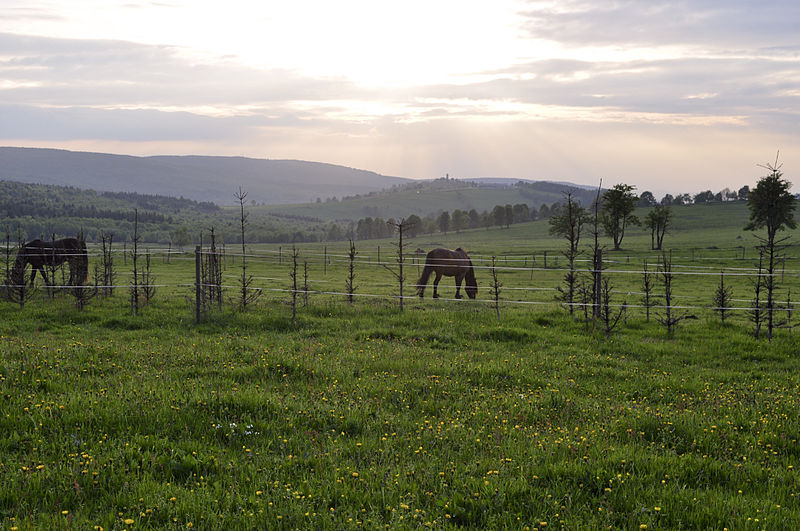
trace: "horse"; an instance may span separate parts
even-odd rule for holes
[[[478,289],[472,263],[466,252],[460,248],[453,250],[442,248],[437,248],[427,253],[425,265],[417,284],[417,293],[421,299],[424,295],[425,287],[431,274],[436,274],[433,284],[433,297],[438,298],[437,287],[442,275],[455,277],[456,287],[455,299],[461,299],[460,289],[461,283],[465,280],[465,290],[470,299],[475,299]]]
[[[15,262],[11,272],[11,280],[18,285],[24,283],[24,271],[29,263],[32,267],[32,271],[29,285],[33,286],[37,270],[41,274],[46,284],[50,286],[45,267],[57,267],[67,262],[70,270],[69,286],[85,285],[88,278],[88,255],[85,242],[76,238],[65,238],[60,240],[46,241],[36,239],[22,245],[17,254]]]

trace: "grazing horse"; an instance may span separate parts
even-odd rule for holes
[[[50,286],[45,267],[56,267],[68,262],[70,271],[69,286],[85,285],[88,277],[88,256],[85,242],[76,238],[65,238],[60,240],[46,241],[36,239],[23,245],[19,250],[11,274],[11,280],[18,285],[24,283],[24,271],[29,263],[32,267],[32,271],[29,285],[33,286],[37,270],[41,274],[46,284]]]
[[[417,283],[417,291],[420,298],[424,296],[425,287],[432,272],[436,274],[433,284],[433,297],[438,298],[437,287],[442,275],[455,277],[456,287],[456,300],[461,298],[460,291],[461,283],[465,280],[465,290],[470,299],[475,299],[478,289],[472,263],[467,253],[460,248],[454,250],[438,248],[427,253],[424,269]]]

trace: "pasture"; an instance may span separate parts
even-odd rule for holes
[[[736,311],[724,327],[709,307],[722,268],[743,308],[752,296],[753,236],[740,230],[747,213],[743,205],[718,205],[728,211],[680,208],[675,231],[665,239],[676,266],[675,290],[683,310],[696,318],[684,320],[671,340],[654,317],[647,323],[640,308],[629,307],[626,320],[608,339],[556,305],[552,297],[564,274],[561,242],[548,236],[545,222],[413,239],[410,249],[463,246],[473,258],[480,288],[477,302],[406,298],[404,312],[399,310],[396,279],[379,261],[396,269],[391,241],[357,242],[356,301],[350,306],[343,295],[347,263],[345,245],[298,246],[300,262],[306,261],[311,296],[298,298],[297,318],[291,319],[290,249],[270,245],[250,248],[247,270],[263,294],[245,312],[233,309],[241,258],[228,246],[225,262],[226,301],[222,310],[210,311],[195,325],[193,310],[194,256],[174,255],[167,264],[154,254],[155,299],[134,317],[128,308],[127,265],[117,256],[118,287],[112,297],[95,299],[79,312],[70,297],[39,288],[25,307],[0,301],[0,479],[2,528],[149,529],[166,527],[212,529],[285,528],[469,528],[796,529],[800,520],[800,377],[796,331],[782,327],[771,342],[753,339],[746,311]],[[655,259],[646,234],[631,232],[619,252],[606,254],[617,303],[638,304],[641,261]],[[797,248],[791,247],[782,272],[782,298],[800,288]],[[502,289],[499,321],[488,299],[488,264],[494,256]],[[408,257],[406,295],[411,295],[420,264]],[[455,292],[450,278],[438,286],[445,299]]]

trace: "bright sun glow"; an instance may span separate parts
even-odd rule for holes
[[[343,78],[366,86],[405,86],[455,81],[482,71],[507,67],[529,56],[531,50],[521,42],[515,17],[518,6],[516,0],[497,0],[490,2],[475,0],[406,0],[401,5],[369,0],[266,2],[244,0],[224,2],[203,0],[180,3],[114,5],[104,1],[82,1],[80,10],[70,2],[34,2],[28,9],[58,13],[57,17],[16,21],[13,28],[0,22],[0,28],[20,33],[37,32],[59,37],[125,40],[150,44],[179,46],[181,53],[205,62],[228,60],[266,69],[289,69],[307,75]]]

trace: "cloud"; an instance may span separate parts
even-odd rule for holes
[[[619,0],[604,2],[585,0],[562,0],[556,3],[545,4],[533,0],[521,13],[527,19],[522,28],[532,36],[580,46],[658,46],[677,45],[721,49],[751,49],[779,45],[797,45],[797,28],[800,24],[800,4],[793,0],[778,0],[767,2],[753,2],[749,0]]]
[[[778,147],[787,152],[787,168],[798,159],[788,152],[800,134],[800,44],[796,36],[800,7],[785,1],[756,4],[742,0],[564,2],[526,2],[520,22],[528,52],[497,57],[491,69],[472,71],[451,83],[364,86],[342,75],[315,77],[296,68],[255,68],[226,56],[211,57],[182,46],[141,44],[127,41],[76,39],[0,33],[0,140],[76,147],[81,139],[91,146],[114,146],[116,152],[167,153],[177,145],[182,153],[226,154],[321,160],[406,176],[501,176],[583,181],[595,185],[598,175],[642,184],[716,174],[739,182]],[[47,16],[47,12],[17,11],[15,16]],[[394,46],[392,58],[404,59],[402,47]],[[377,42],[369,61],[382,59]],[[127,9],[147,7],[146,3],[134,2]],[[325,43],[308,42],[311,52]]]
[[[143,45],[124,41],[60,39],[7,34],[0,34],[0,75],[6,82],[21,85],[18,89],[7,89],[2,92],[3,100],[10,103],[68,106],[72,105],[97,106],[147,106],[152,108],[206,106],[230,107],[256,105],[261,102],[331,99],[359,93],[351,83],[342,79],[314,79],[302,76],[290,70],[258,70],[223,60],[214,63],[197,61],[186,57],[185,50],[179,47]]]
[[[0,7],[0,16],[7,22],[12,21],[16,22],[31,21],[57,21],[62,20],[62,18],[44,9],[27,7]]]
[[[80,107],[58,108],[44,108],[28,106],[0,105],[0,111],[4,118],[0,124],[0,138],[13,139],[36,139],[50,141],[81,139],[103,139],[111,141],[167,141],[178,140],[201,141],[243,138],[248,128],[270,124],[266,120],[250,117],[213,118],[185,112],[165,112],[150,110],[111,110]]]

